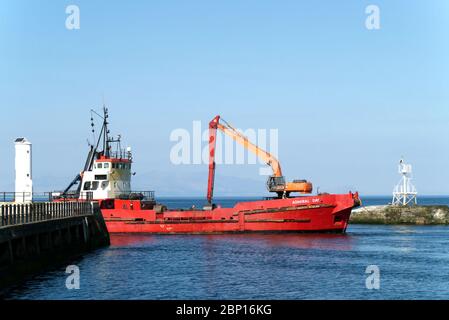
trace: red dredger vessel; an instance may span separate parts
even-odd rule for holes
[[[97,144],[91,147],[84,169],[69,186],[65,191],[54,194],[55,201],[98,201],[110,233],[199,234],[237,232],[327,232],[342,233],[346,231],[352,209],[360,205],[358,194],[349,193],[340,195],[322,194],[311,196],[292,196],[293,193],[311,194],[312,184],[303,180],[286,183],[279,163],[275,157],[253,144],[244,136],[227,123],[221,124],[219,115],[210,122],[210,159],[207,204],[203,209],[180,209],[172,210],[156,202],[153,192],[131,192],[132,162],[131,149],[122,150],[120,139],[111,139],[109,135],[108,122],[108,111],[104,107],[104,115],[100,116],[104,121]],[[273,173],[268,182],[268,190],[275,193],[276,197],[263,200],[237,203],[233,208],[226,208],[213,204],[213,195],[215,171],[215,151],[217,130],[221,130],[249,150],[254,152],[272,167]],[[99,151],[100,144],[103,144],[103,150]],[[77,190],[71,191],[77,185]],[[115,143],[116,149],[112,149]]]

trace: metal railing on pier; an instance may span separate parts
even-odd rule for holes
[[[28,202],[26,201],[43,202],[52,201],[52,193],[48,192],[35,193],[23,192],[0,192],[0,203],[3,202],[3,203],[10,202]]]
[[[8,204],[0,204],[0,227],[39,222],[43,221],[54,220],[73,217],[89,215],[93,215],[93,203],[89,202],[55,202],[51,203],[47,202],[43,203],[35,202],[37,203],[21,204],[14,203]]]
[[[83,202],[88,201],[94,201],[93,197],[94,193],[92,191],[88,191],[79,193],[72,191],[63,195],[62,191],[58,192],[51,192],[31,193],[23,192],[19,193],[13,192],[0,192],[0,203],[7,203],[16,202],[21,203],[36,202],[71,201],[69,202],[79,201]],[[125,192],[115,192],[109,195],[113,198],[125,200],[138,200],[155,201],[155,191],[127,191]]]

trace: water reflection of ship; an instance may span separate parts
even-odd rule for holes
[[[211,235],[206,237],[210,242],[221,241],[223,240],[231,243],[235,243],[250,246],[263,246],[267,248],[282,248],[303,249],[326,250],[345,251],[352,250],[352,237],[346,234],[291,234],[287,233],[279,234],[270,234],[258,234],[236,235]]]
[[[111,234],[110,238],[111,240],[111,246],[112,248],[123,247],[129,247],[143,245],[153,245],[159,242],[159,240],[156,236],[140,234]]]
[[[196,236],[200,240],[206,252],[210,250],[216,251],[216,246],[223,245],[235,246],[262,247],[267,249],[276,248],[306,249],[340,251],[349,251],[353,249],[353,237],[345,234],[284,234],[270,234],[236,234]],[[111,247],[130,247],[144,245],[152,246],[157,244],[165,239],[154,235],[124,234],[113,234],[111,237]],[[172,237],[171,240],[176,240]]]

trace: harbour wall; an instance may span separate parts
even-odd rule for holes
[[[404,207],[398,206],[384,205],[386,206],[368,206],[353,210],[351,217],[350,223],[355,224],[375,224],[398,225],[449,225],[449,206],[408,206]]]
[[[5,204],[0,204],[0,288],[16,283],[25,277],[49,267],[68,261],[84,253],[110,244],[109,234],[98,204],[94,202],[62,202],[60,203]]]

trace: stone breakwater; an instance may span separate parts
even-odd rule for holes
[[[355,224],[374,224],[397,225],[445,225],[449,224],[449,206],[418,206],[402,207],[387,205],[384,206],[371,206],[363,207],[353,210],[350,223]]]

